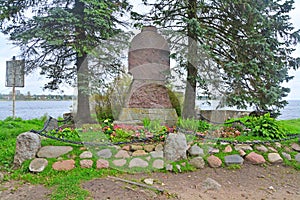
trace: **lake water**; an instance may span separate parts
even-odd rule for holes
[[[62,117],[63,113],[70,112],[70,109],[73,103],[73,101],[16,101],[16,117],[20,117],[23,119],[28,119],[39,118],[45,115],[50,116],[56,118],[60,116]],[[12,116],[12,102],[10,101],[0,101],[0,120],[2,120],[10,116]]]
[[[73,101],[16,101],[16,117],[21,117],[22,119],[26,119],[39,118],[45,115],[54,117],[55,118],[62,116],[63,113],[70,112],[70,109],[73,104]],[[300,100],[290,100],[288,105],[281,111],[282,115],[277,119],[293,119],[300,118]],[[12,115],[12,101],[0,101],[0,121]],[[197,101],[197,105],[204,110],[215,109],[217,102],[212,102],[211,106],[201,104],[201,102]]]

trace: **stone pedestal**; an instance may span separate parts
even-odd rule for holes
[[[170,52],[167,41],[158,33],[156,28],[152,26],[142,28],[142,32],[134,37],[131,43],[128,56],[129,72],[133,77],[128,94],[118,119],[115,123],[124,124],[141,124],[143,119],[148,118],[152,120],[159,119],[162,123],[170,125],[175,125],[177,121],[177,116],[176,111],[172,106],[169,95],[168,90],[165,85],[166,77],[170,72]]]

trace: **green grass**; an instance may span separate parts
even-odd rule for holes
[[[4,169],[8,170],[12,167],[13,159],[15,151],[16,139],[19,134],[25,132],[29,131],[32,129],[38,130],[42,129],[44,121],[44,119],[42,119],[22,120],[21,118],[12,119],[10,117],[0,121],[0,170]]]
[[[285,130],[286,128],[286,132],[292,134],[300,134],[300,119],[294,119],[290,120],[281,120],[277,122],[280,124]]]

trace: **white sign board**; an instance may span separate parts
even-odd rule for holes
[[[6,81],[5,86],[8,87],[24,87],[24,75],[25,61],[23,60],[14,60],[10,61],[7,61],[6,64]]]

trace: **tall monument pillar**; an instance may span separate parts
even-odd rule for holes
[[[131,85],[123,107],[118,120],[119,123],[141,123],[144,118],[148,118],[152,120],[159,119],[160,121],[169,125],[175,125],[177,121],[177,115],[175,110],[172,106],[168,92],[168,90],[165,85],[166,77],[170,71],[170,50],[167,42],[157,31],[156,27],[152,26],[147,26],[142,29],[142,32],[135,36],[131,42],[128,56],[129,72],[133,77]]]

